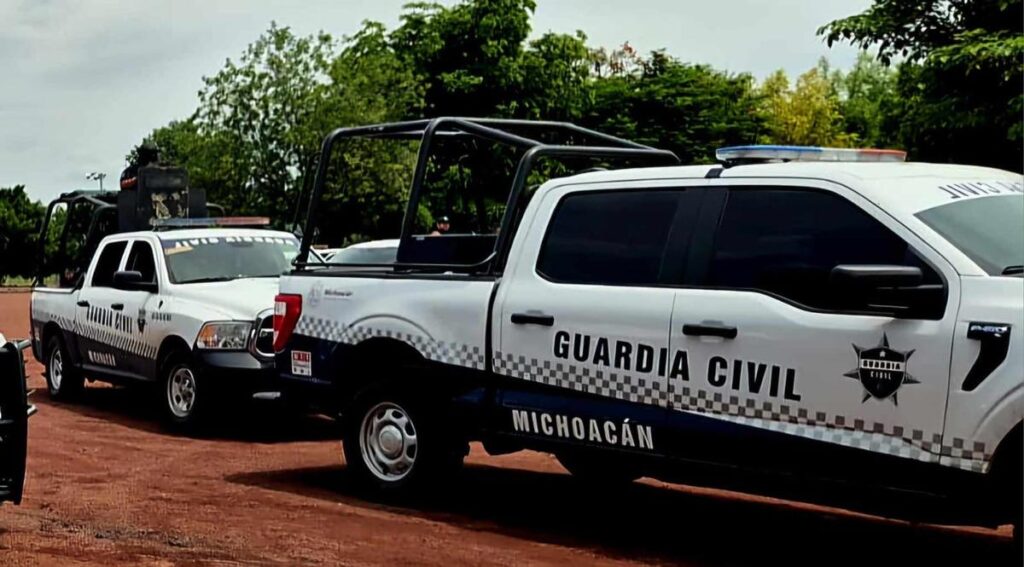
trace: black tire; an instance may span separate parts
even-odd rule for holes
[[[424,488],[444,486],[458,471],[466,454],[464,442],[459,442],[444,418],[444,412],[417,397],[405,394],[396,388],[366,393],[361,396],[346,413],[343,425],[343,451],[349,473],[358,486],[378,496],[399,499],[422,493]]]
[[[176,430],[194,430],[207,421],[214,396],[188,352],[176,351],[165,357],[161,366],[159,389],[157,397],[166,423]]]
[[[580,452],[566,452],[555,455],[559,462],[572,476],[588,484],[599,485],[624,485],[629,484],[643,476],[637,469],[613,457],[602,458],[602,455]]]
[[[49,396],[53,399],[59,401],[69,401],[75,399],[81,392],[84,387],[84,378],[79,370],[73,366],[72,360],[63,340],[59,334],[54,334],[47,342],[45,375]]]

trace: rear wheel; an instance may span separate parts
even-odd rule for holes
[[[59,335],[55,334],[48,341],[45,375],[49,394],[52,399],[62,401],[67,401],[72,399],[80,393],[84,386],[84,379],[80,372],[74,367],[63,340]]]
[[[425,404],[413,402],[399,392],[385,391],[363,396],[347,414],[343,439],[343,450],[348,469],[360,485],[382,495],[403,496],[414,493],[423,486],[441,483],[461,466],[464,453],[452,437],[439,412],[435,413]]]

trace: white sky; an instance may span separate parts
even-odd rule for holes
[[[61,192],[96,186],[84,176],[93,170],[107,173],[106,187],[115,187],[127,151],[154,128],[193,113],[202,76],[216,73],[228,57],[234,58],[274,20],[305,35],[322,29],[337,36],[354,33],[365,19],[376,20],[395,27],[403,0],[0,0],[0,187],[25,184],[31,197],[47,201]],[[857,52],[844,44],[829,50],[814,31],[828,21],[863,11],[869,0],[539,0],[532,33],[585,31],[592,46],[614,47],[628,41],[642,52],[663,48],[684,61],[709,64],[732,72],[752,72],[758,79],[781,67],[793,76],[813,66],[819,57],[827,55],[837,69],[851,66]]]

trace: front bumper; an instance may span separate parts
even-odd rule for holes
[[[222,393],[244,397],[251,397],[255,394],[280,390],[273,360],[262,361],[246,351],[196,351],[196,359],[201,373],[208,378],[210,383]]]

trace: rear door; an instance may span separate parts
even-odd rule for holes
[[[685,253],[702,194],[699,181],[693,186],[618,186],[605,189],[557,188],[541,196],[531,226],[521,226],[510,256],[511,268],[499,290],[495,308],[495,372],[513,379],[500,401],[499,428],[513,434],[557,444],[571,444],[648,453],[663,452],[658,436],[668,402],[668,382],[680,363],[669,349],[668,336],[675,291],[669,283],[678,280],[685,264]]]
[[[945,415],[953,325],[958,306],[959,280],[950,265],[900,224],[849,189],[821,182],[715,180],[708,192],[725,203],[722,211],[713,215],[719,224],[715,236],[701,238],[702,261],[693,268],[691,286],[676,293],[670,347],[688,352],[693,372],[690,380],[672,384],[672,423],[684,425],[692,414],[710,417],[719,421],[711,436],[703,433],[690,444],[707,458],[732,462],[743,460],[760,467],[777,466],[851,474],[847,465],[883,456],[938,463]],[[839,264],[918,266],[924,274],[924,283],[946,290],[922,316],[902,319],[859,313],[829,282],[830,271]]]

